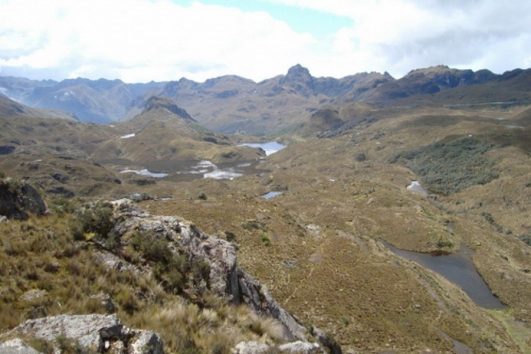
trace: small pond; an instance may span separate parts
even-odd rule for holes
[[[120,171],[120,173],[132,173],[143,176],[155,178],[163,178],[169,175],[166,173],[159,173],[150,171],[147,169],[133,170],[135,169],[127,169],[125,170]]]
[[[285,148],[287,146],[286,145],[279,143],[275,141],[269,141],[271,142],[259,143],[245,143],[238,145],[240,146],[244,146],[254,148],[261,149],[265,152],[266,156],[268,156],[281,150]]]
[[[476,269],[471,259],[471,249],[463,248],[455,254],[435,256],[430,254],[403,250],[395,247],[387,243],[384,244],[394,253],[404,258],[414,261],[427,268],[440,274],[450,281],[458,286],[478,305],[485,308],[494,309],[503,309],[505,306],[492,292]]]
[[[270,200],[284,193],[280,191],[269,191],[271,192],[266,193],[261,196],[263,199]]]

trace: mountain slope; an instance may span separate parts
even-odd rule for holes
[[[7,97],[0,94],[0,117],[6,117],[10,119],[20,117],[31,117],[59,119],[73,120],[77,120],[75,117],[65,112],[48,110],[31,108],[12,100]]]
[[[108,80],[102,79],[96,80],[80,79],[69,79],[58,82],[50,80],[40,81],[9,77],[0,77],[0,86],[5,94],[33,107],[61,110],[75,115],[83,121],[99,123],[108,123],[119,119],[126,115],[135,100],[161,87],[164,83],[127,84],[119,80]]]

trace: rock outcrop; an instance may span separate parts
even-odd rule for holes
[[[275,318],[284,326],[284,339],[288,341],[299,340],[306,340],[308,334],[306,329],[290,314],[277,303],[269,293],[265,287],[244,271],[237,264],[235,247],[230,242],[204,234],[190,222],[171,216],[153,216],[140,209],[128,199],[122,199],[113,202],[115,224],[113,232],[122,238],[128,233],[145,232],[172,242],[191,257],[205,261],[209,264],[210,269],[209,278],[209,286],[210,290],[222,296],[228,297],[233,304],[247,304],[258,314]]]
[[[320,354],[324,352],[318,344],[300,341],[296,341],[294,342],[288,343],[276,346],[271,346],[266,344],[255,342],[241,342],[236,345],[232,352],[234,354],[265,354],[270,353],[293,354]]]
[[[34,187],[24,182],[20,182],[7,178],[0,181],[0,215],[16,219],[24,219],[28,218],[29,214],[42,215],[46,213],[46,205],[39,193]]]
[[[106,315],[93,314],[89,315],[64,315],[28,320],[10,331],[4,336],[14,338],[0,344],[0,353],[35,354],[39,353],[18,337],[39,339],[52,345],[56,352],[61,340],[63,347],[67,343],[83,352],[98,353],[108,352],[113,353],[142,354],[164,354],[162,341],[156,333],[149,331],[131,329],[124,326],[115,315]]]

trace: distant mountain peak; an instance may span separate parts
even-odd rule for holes
[[[178,116],[187,121],[196,122],[196,121],[187,111],[180,107],[172,100],[170,98],[158,96],[152,96],[145,102],[143,113],[156,110],[157,109],[161,109],[166,110]]]
[[[304,82],[305,81],[313,79],[308,69],[299,64],[297,64],[291,67],[290,67],[285,77],[287,81],[292,81],[294,80],[301,81],[301,78]]]

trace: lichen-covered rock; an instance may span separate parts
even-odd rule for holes
[[[254,342],[251,341],[247,342],[242,342],[238,343],[232,351],[233,354],[260,354],[267,353],[271,351],[271,347],[266,344],[262,343]]]
[[[169,241],[193,258],[202,260],[207,262],[210,270],[208,283],[211,290],[220,295],[229,297],[230,301],[236,304],[244,303],[250,306],[256,313],[277,319],[283,326],[284,340],[306,340],[307,331],[296,319],[279,305],[268,292],[266,288],[244,271],[237,265],[235,245],[225,240],[204,234],[190,222],[171,216],[153,216],[140,209],[128,199],[121,199],[113,202],[115,223],[113,232],[122,238],[127,234],[142,231]]]
[[[288,343],[278,346],[278,350],[282,353],[291,354],[313,354],[324,353],[320,347],[317,343],[313,343],[298,341],[294,342]]]
[[[15,339],[8,340],[0,344],[0,353],[3,354],[43,354],[36,350],[22,341],[20,338],[13,338]]]
[[[162,354],[164,353],[161,341],[159,337],[155,332],[147,331],[141,331],[139,334],[130,340],[130,344],[128,354]]]
[[[83,351],[96,353],[111,352],[125,352],[129,354],[163,354],[163,343],[159,336],[154,332],[130,329],[124,326],[115,315],[89,314],[91,315],[62,315],[29,320],[23,323],[7,334],[39,339],[57,345],[57,339],[67,340]]]
[[[293,354],[321,354],[325,353],[317,343],[313,343],[301,341],[297,341],[284,344],[277,346],[272,346],[262,343],[250,341],[248,342],[240,342],[233,348],[232,353],[235,354],[261,354],[270,353]]]
[[[20,182],[7,178],[0,181],[0,215],[6,216],[7,218],[22,219],[26,219],[30,214],[41,215],[45,214],[47,209],[45,203],[36,189],[24,182]]]

